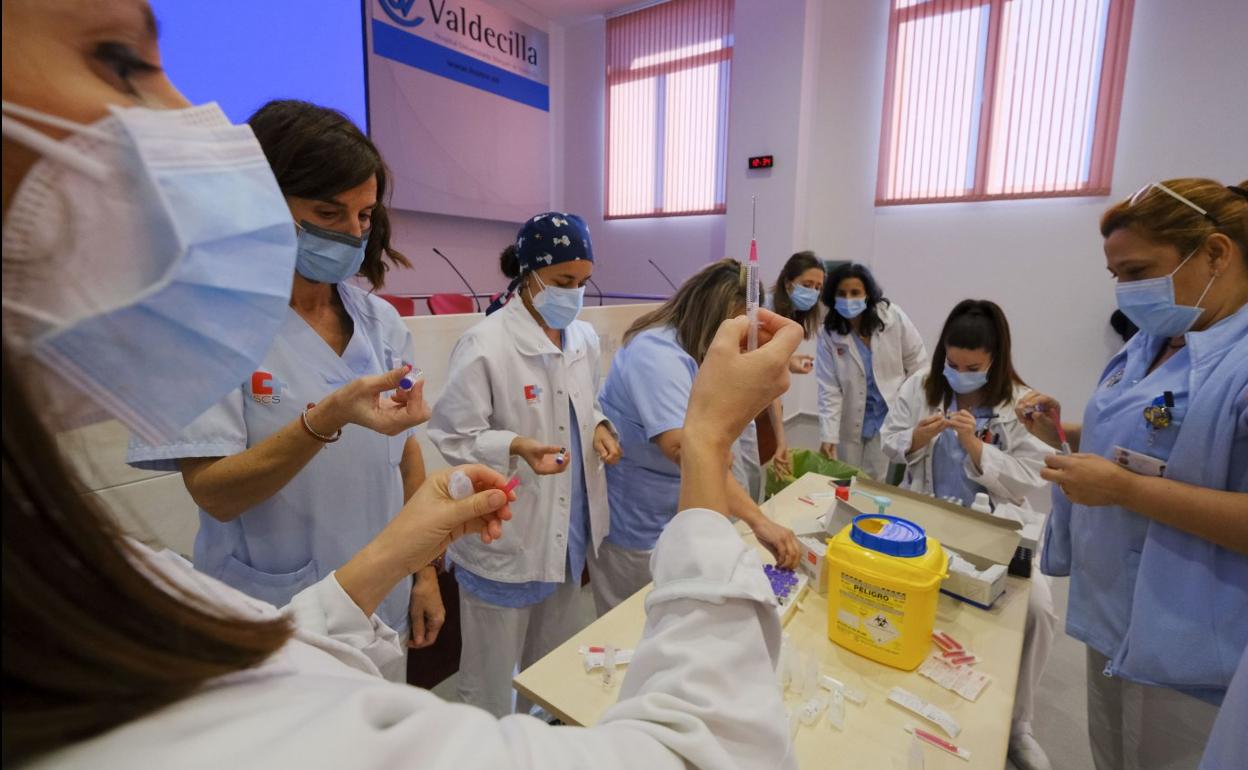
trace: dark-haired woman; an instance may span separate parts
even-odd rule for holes
[[[551,211],[529,219],[518,232],[514,249],[504,250],[499,264],[511,283],[506,294],[491,304],[487,318],[464,333],[452,352],[446,385],[429,424],[429,437],[450,464],[479,463],[520,478],[522,491],[509,537],[491,544],[461,541],[448,551],[460,589],[460,613],[463,637],[459,674],[460,699],[501,717],[513,711],[512,678],[516,666],[527,668],[577,631],[574,607],[584,569],[605,537],[609,522],[604,464],[617,462],[621,453],[613,429],[598,404],[600,348],[593,326],[577,319],[594,263],[589,231],[580,216]]]
[[[847,263],[835,268],[824,285],[822,300],[828,310],[818,339],[815,368],[818,387],[821,453],[859,468],[873,478],[883,480],[888,463],[881,448],[880,429],[903,382],[927,364],[927,352],[918,331],[900,307],[886,299],[869,269],[858,263]]]
[[[260,108],[249,120],[286,200],[299,241],[289,307],[276,339],[259,367],[230,395],[168,443],[131,442],[129,464],[148,470],[180,470],[187,490],[201,509],[193,559],[196,568],[250,595],[280,606],[342,565],[388,524],[424,479],[423,459],[412,428],[390,430],[371,421],[392,391],[407,411],[428,419],[421,381],[405,393],[375,379],[412,361],[412,338],[392,306],[347,280],[358,275],[377,290],[390,264],[408,266],[407,260],[391,247],[386,207],[387,169],[372,142],[341,113],[301,101],[273,101]],[[380,617],[403,636],[413,629],[415,646],[432,643],[445,617],[433,567],[427,567],[412,586],[393,589],[377,610]],[[386,674],[397,679],[405,675],[401,665]]]
[[[1044,516],[1030,510],[1025,496],[1045,486],[1039,474],[1050,449],[1017,420],[1014,405],[1030,391],[1013,369],[1008,321],[998,304],[984,300],[963,300],[952,310],[944,325],[928,371],[916,373],[900,389],[881,432],[886,456],[907,466],[905,487],[969,507],[979,493],[986,493],[996,513],[1039,526]],[[1050,767],[1047,757],[1032,735],[1035,690],[1057,629],[1049,580],[1037,574],[1032,583],[1010,742],[1010,758],[1020,770],[1043,770]]]

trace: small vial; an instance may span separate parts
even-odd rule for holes
[[[410,391],[414,386],[419,378],[423,376],[423,371],[408,364],[408,371],[399,382],[399,389],[405,391]]]
[[[845,699],[843,693],[839,691],[833,691],[830,695],[830,700],[827,712],[827,718],[830,727],[838,731],[843,731],[845,722]]]
[[[776,673],[777,683],[782,694],[788,687],[791,680],[790,662],[789,661],[792,654],[792,647],[789,636],[787,633],[782,636],[782,643],[776,669]]]
[[[564,465],[567,459],[567,452],[566,448],[561,448],[556,455],[555,460],[556,464],[561,466]]]
[[[816,725],[823,714],[827,709],[829,704],[829,700],[826,696],[816,695],[805,702],[799,710],[799,717],[801,724],[808,727],[812,727]]]
[[[449,492],[452,499],[461,500],[471,496],[475,491],[473,483],[469,477],[462,471],[457,470],[452,473],[448,483]]]
[[[609,689],[614,685],[615,681],[617,650],[615,646],[611,645],[606,645],[604,651],[604,657],[602,681],[604,689]]]
[[[808,653],[804,656],[801,685],[801,693],[802,697],[808,700],[814,698],[818,693],[819,687],[818,683],[819,677],[819,672],[818,661],[813,653]]]
[[[796,693],[800,693],[802,689],[802,678],[804,670],[801,658],[801,652],[795,647],[793,647],[788,658],[789,673],[788,680],[788,685],[789,689]]]

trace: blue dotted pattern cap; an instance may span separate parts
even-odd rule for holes
[[[516,249],[522,274],[550,265],[579,260],[594,261],[589,230],[583,219],[577,215],[560,212],[546,212],[533,217],[524,223],[517,234]]]

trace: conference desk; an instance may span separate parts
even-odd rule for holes
[[[797,649],[817,655],[822,671],[867,694],[865,706],[846,703],[845,730],[839,733],[823,719],[813,728],[801,727],[794,739],[800,766],[906,770],[911,737],[904,732],[905,725],[917,725],[943,738],[948,737],[937,727],[887,701],[888,690],[899,685],[951,714],[962,727],[959,736],[951,741],[970,752],[969,762],[930,746],[924,746],[925,769],[1004,768],[1030,587],[1030,581],[1010,576],[1005,593],[990,610],[983,610],[941,594],[936,624],[977,655],[976,670],[991,675],[992,681],[973,703],[914,672],[904,672],[870,661],[828,641],[826,598],[808,590],[784,627]],[[604,691],[600,672],[586,674],[578,647],[610,643],[624,648],[636,647],[644,626],[646,587],[514,678],[516,689],[569,725],[593,725],[617,699],[618,687]],[[811,508],[797,499],[811,492],[828,490],[830,478],[808,473],[762,507],[769,516],[782,524],[811,515]],[[793,708],[801,703],[798,695],[785,695],[786,706]]]

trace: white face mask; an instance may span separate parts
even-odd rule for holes
[[[114,416],[151,442],[169,439],[238,384],[258,365],[285,317],[295,259],[295,234],[284,199],[250,127],[232,125],[215,104],[178,111],[114,107],[106,118],[86,126],[5,102],[2,135],[42,154],[14,193],[3,229],[3,309],[5,338],[15,352],[42,365],[37,381],[46,416],[56,427],[71,427]],[[51,125],[73,132],[67,139],[55,141],[29,123]]]

